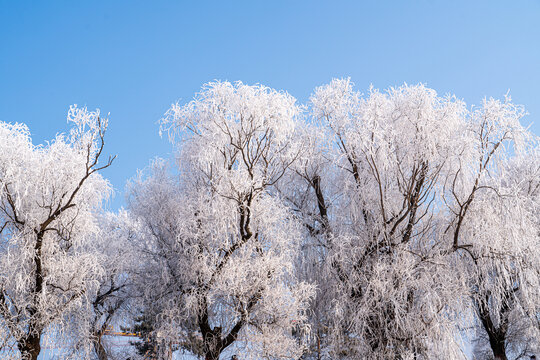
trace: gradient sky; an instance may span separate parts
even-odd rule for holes
[[[168,157],[173,150],[167,139],[159,137],[157,122],[170,105],[177,100],[189,101],[204,83],[215,79],[263,84],[287,91],[304,103],[315,87],[327,83],[334,77],[351,77],[359,90],[367,90],[371,83],[378,88],[422,82],[435,89],[441,94],[452,93],[471,104],[479,103],[484,96],[502,97],[509,89],[514,101],[525,105],[530,114],[525,120],[540,135],[540,0],[487,1],[176,1],[0,1],[0,121],[27,123],[37,144],[68,130],[66,115],[69,104],[76,104],[111,114],[105,153],[119,155],[112,167],[103,172],[116,188],[116,197],[109,205],[114,209],[124,204],[124,184],[155,156]]]

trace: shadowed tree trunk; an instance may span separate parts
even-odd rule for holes
[[[493,353],[494,359],[499,360],[507,360],[506,351],[505,347],[508,328],[508,313],[510,308],[510,304],[512,300],[510,293],[507,292],[502,306],[500,310],[500,320],[498,325],[495,324],[489,310],[489,295],[486,295],[483,300],[477,302],[477,307],[478,315],[482,324],[482,325],[488,336],[490,347]]]
[[[33,334],[26,336],[23,340],[19,341],[18,347],[21,354],[22,359],[27,360],[37,360],[41,350],[40,342],[41,334]]]
[[[94,341],[93,346],[94,344],[94,349],[97,355],[99,360],[108,360],[108,355],[104,346],[103,345],[102,340],[102,336],[100,336]]]

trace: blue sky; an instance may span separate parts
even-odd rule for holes
[[[314,87],[327,83],[334,77],[351,77],[361,91],[373,84],[377,89],[407,83],[424,82],[441,94],[452,93],[470,103],[479,103],[484,96],[502,97],[509,89],[514,101],[525,105],[530,115],[526,119],[536,134],[540,134],[540,1],[336,1],[38,1],[0,1],[0,120],[25,123],[30,127],[35,143],[40,143],[67,129],[66,115],[69,104],[85,105],[111,114],[106,153],[119,155],[113,166],[104,172],[118,192],[111,208],[122,205],[124,183],[155,156],[168,157],[173,150],[167,139],[159,137],[157,122],[173,101],[189,101],[204,83],[215,79],[259,83],[287,91],[302,102],[306,101]]]

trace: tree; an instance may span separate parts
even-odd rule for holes
[[[479,180],[474,202],[471,206],[471,216],[463,227],[470,244],[468,255],[463,261],[471,289],[472,302],[480,328],[477,349],[478,354],[487,358],[503,359],[527,357],[536,351],[540,345],[538,341],[539,331],[537,320],[539,305],[539,287],[540,255],[537,250],[539,237],[540,173],[538,140],[514,121],[522,116],[523,110],[512,105],[507,98],[507,102],[486,101],[485,110],[478,114],[477,131],[479,147],[492,151],[499,147],[504,148],[489,158],[484,156],[484,174]],[[484,114],[488,112],[512,114],[513,122],[501,123],[502,117],[493,121]]]
[[[130,210],[141,227],[141,241],[146,268],[140,281],[148,300],[147,307],[154,309],[159,334],[170,342],[177,342],[183,348],[209,360],[218,359],[225,349],[242,347],[243,357],[278,357],[297,358],[302,354],[303,346],[292,334],[293,330],[304,330],[305,310],[312,293],[311,287],[294,279],[293,263],[298,253],[299,226],[294,216],[272,190],[299,156],[301,150],[293,141],[300,111],[292,97],[262,86],[249,86],[239,83],[216,82],[207,84],[196,98],[186,105],[173,105],[162,122],[163,128],[181,144],[178,156],[178,175],[174,176],[163,161],[154,162],[149,178],[137,177],[130,189]]]
[[[68,120],[73,126],[68,136],[58,134],[52,142],[42,146],[32,145],[28,128],[24,125],[0,123],[0,343],[5,344],[15,344],[23,359],[37,359],[41,348],[40,342],[45,330],[53,327],[61,332],[66,326],[66,315],[81,304],[89,286],[95,283],[103,271],[95,254],[86,251],[93,236],[99,232],[97,217],[102,202],[112,190],[107,182],[98,172],[111,165],[114,158],[110,158],[104,165],[99,163],[103,149],[107,120],[100,117],[99,112],[92,112],[72,106],[68,114]]]
[[[385,94],[372,89],[365,99],[352,89],[350,80],[334,80],[329,85],[318,88],[311,99],[314,118],[319,121],[321,129],[332,142],[326,153],[332,160],[332,179],[317,173],[311,180],[312,193],[318,206],[318,219],[327,218],[329,228],[327,266],[335,281],[334,318],[332,323],[333,357],[407,358],[408,356],[434,358],[443,354],[446,359],[459,353],[459,347],[454,338],[455,327],[449,312],[460,301],[456,294],[456,284],[441,256],[447,246],[442,229],[446,215],[435,198],[445,177],[452,172],[460,146],[456,138],[463,126],[464,104],[452,97],[439,98],[434,91],[421,86],[405,86],[390,90]],[[329,181],[336,181],[341,193],[331,203],[322,191]]]
[[[132,342],[131,343],[136,349],[137,354],[146,358],[152,359],[157,357],[157,349],[159,345],[156,340],[154,333],[153,318],[147,316],[143,313],[142,315],[135,318],[135,324],[126,330],[135,333],[140,334],[141,340]]]
[[[334,80],[330,84],[317,89],[311,99],[314,122],[319,121],[320,132],[333,143],[318,151],[331,161],[331,170],[320,172],[308,161],[301,173],[308,186],[311,202],[303,212],[319,238],[323,233],[325,240],[315,240],[326,248],[325,265],[335,284],[332,332],[333,357],[406,358],[462,358],[459,339],[459,326],[470,305],[464,301],[470,294],[474,298],[469,261],[476,257],[475,250],[483,240],[478,232],[477,218],[484,203],[478,198],[495,187],[485,180],[490,177],[503,181],[495,169],[500,168],[506,141],[519,141],[526,132],[518,123],[523,111],[510,102],[486,101],[480,108],[469,110],[464,103],[451,96],[440,97],[432,90],[421,85],[393,88],[384,93],[372,89],[366,98],[352,89],[350,80]],[[527,234],[538,234],[538,223],[527,222]],[[495,245],[481,256],[498,257]],[[492,221],[499,221],[504,214],[491,212]],[[504,230],[513,232],[517,227],[506,222]],[[509,289],[498,288],[496,293],[499,298]],[[538,254],[529,253],[529,259],[535,263]],[[516,267],[507,261],[497,266]],[[489,268],[481,266],[483,274],[489,273]],[[510,258],[520,252],[516,246]],[[491,239],[503,244],[505,239]]]
[[[519,123],[526,112],[508,97],[503,100],[487,99],[477,107],[468,107],[454,96],[441,96],[423,85],[405,85],[382,92],[372,89],[362,96],[346,78],[315,89],[308,106],[298,106],[290,95],[264,87],[224,82],[208,83],[189,104],[174,104],[161,122],[161,130],[167,132],[177,152],[172,164],[157,158],[128,185],[128,211],[103,214],[101,205],[111,188],[98,172],[112,163],[100,164],[107,124],[98,113],[72,107],[67,118],[75,124],[72,131],[43,146],[33,146],[26,126],[0,123],[0,352],[18,358],[37,359],[44,333],[71,341],[73,357],[108,359],[110,354],[103,337],[109,324],[129,325],[127,317],[134,317],[134,328],[146,338],[136,346],[140,354],[162,358],[177,349],[211,360],[241,352],[243,358],[368,359],[463,359],[464,328],[476,329],[475,355],[492,359],[517,359],[529,356],[540,348],[540,151],[538,139]]]

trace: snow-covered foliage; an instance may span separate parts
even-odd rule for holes
[[[15,347],[23,358],[36,359],[40,349],[40,339],[46,328],[64,329],[66,324],[66,315],[83,302],[89,287],[94,286],[103,274],[97,251],[87,251],[99,231],[97,215],[102,203],[109,195],[111,191],[109,184],[97,171],[111,164],[112,159],[103,165],[98,163],[103,147],[103,137],[108,123],[96,112],[90,112],[85,109],[71,107],[67,118],[73,125],[69,135],[57,135],[55,139],[46,145],[36,146],[32,144],[28,128],[20,124],[0,123],[0,343],[2,347],[9,346]]]
[[[89,253],[98,252],[99,262],[104,274],[88,287],[81,307],[69,314],[69,341],[65,346],[69,349],[68,353],[75,358],[91,358],[95,356],[98,360],[116,359],[119,352],[112,348],[111,337],[106,334],[113,328],[117,333],[130,323],[129,319],[132,315],[129,310],[135,301],[132,281],[133,275],[140,267],[135,249],[131,244],[135,236],[131,217],[127,211],[121,209],[116,213],[105,213],[98,218],[100,231],[93,239],[85,251]]]
[[[141,247],[145,265],[140,282],[153,309],[159,313],[158,332],[172,342],[179,342],[183,348],[208,359],[217,359],[226,348],[243,353],[241,358],[299,358],[303,349],[302,339],[292,335],[308,331],[305,322],[305,309],[312,293],[311,286],[295,280],[293,267],[301,237],[298,223],[279,197],[272,195],[271,188],[284,176],[301,151],[292,141],[297,128],[300,110],[291,96],[262,86],[247,86],[240,83],[211,83],[191,102],[183,106],[173,104],[162,123],[180,144],[177,162],[179,175],[174,176],[163,161],[154,161],[148,176],[139,176],[130,187],[130,208],[140,227]]]
[[[0,123],[0,355],[37,359],[43,333],[65,341],[71,358],[111,359],[103,337],[110,324],[127,325],[141,332],[140,355],[166,358],[177,349],[208,360],[237,356],[241,359],[466,359],[466,344],[474,343],[474,357],[484,359],[526,358],[540,350],[540,152],[538,138],[519,123],[526,113],[507,96],[503,100],[487,99],[474,108],[452,95],[442,96],[422,84],[358,93],[349,79],[337,79],[316,89],[305,107],[288,94],[259,85],[223,82],[207,83],[191,102],[172,105],[159,124],[176,148],[174,160],[155,159],[128,184],[128,210],[105,214],[100,206],[112,189],[98,171],[112,163],[99,164],[107,124],[97,112],[71,107],[68,119],[74,126],[69,135],[59,135],[47,145],[34,146],[25,125]]]
[[[314,242],[325,245],[325,260],[321,268],[333,281],[332,315],[326,317],[324,325],[330,328],[325,340],[331,357],[450,359],[463,357],[459,327],[472,322],[471,300],[476,304],[475,289],[479,288],[475,282],[489,275],[493,294],[503,295],[517,278],[529,273],[527,291],[522,285],[519,291],[525,298],[519,301],[533,319],[538,297],[530,292],[538,288],[538,223],[531,214],[537,214],[537,203],[528,191],[521,201],[516,189],[503,191],[502,187],[511,185],[504,178],[505,160],[520,161],[535,140],[519,123],[524,110],[509,101],[486,100],[480,108],[467,109],[463,102],[451,96],[439,97],[433,90],[421,85],[392,88],[384,93],[371,89],[366,97],[359,94],[347,78],[316,89],[311,99],[312,113],[326,139],[332,139],[332,144],[318,143],[322,148],[316,152],[331,162],[324,170],[306,175],[312,198],[311,208],[304,209],[303,214],[313,214],[311,225],[319,223],[325,228],[323,241],[319,233]],[[525,173],[536,174],[524,179],[515,170],[511,180],[518,184],[530,184],[537,175],[538,159],[530,158]],[[487,262],[478,261],[478,257],[493,259]],[[496,306],[497,300],[490,300],[490,307]],[[328,281],[324,279],[321,286],[328,287]],[[319,155],[314,162],[321,164]],[[511,218],[504,213],[514,212]]]
[[[478,192],[471,207],[471,214],[463,229],[464,234],[470,241],[470,253],[461,269],[466,272],[469,282],[473,304],[476,309],[480,326],[477,349],[487,348],[483,352],[493,352],[499,359],[516,358],[533,354],[539,350],[540,328],[538,322],[540,290],[539,276],[540,260],[537,249],[539,245],[540,183],[540,154],[538,145],[534,142],[525,149],[514,149],[514,154],[508,158],[502,156],[496,164],[488,167],[489,171],[481,183],[486,189]]]
[[[365,99],[353,89],[350,80],[335,80],[328,85],[317,89],[311,99],[313,116],[320,122],[320,128],[332,142],[324,151],[332,163],[330,171],[318,174],[320,183],[339,182],[339,192],[330,196],[336,200],[326,204],[329,231],[327,245],[326,271],[335,279],[334,288],[333,315],[330,322],[331,352],[333,357],[358,357],[391,358],[396,353],[403,357],[442,354],[447,358],[460,351],[455,339],[454,320],[449,312],[461,301],[456,290],[459,284],[449,270],[451,266],[443,260],[441,254],[447,249],[443,227],[446,217],[441,201],[435,197],[442,187],[439,180],[452,171],[462,145],[458,135],[465,123],[465,105],[452,97],[439,98],[434,91],[423,86],[405,86],[382,93],[372,89]]]

